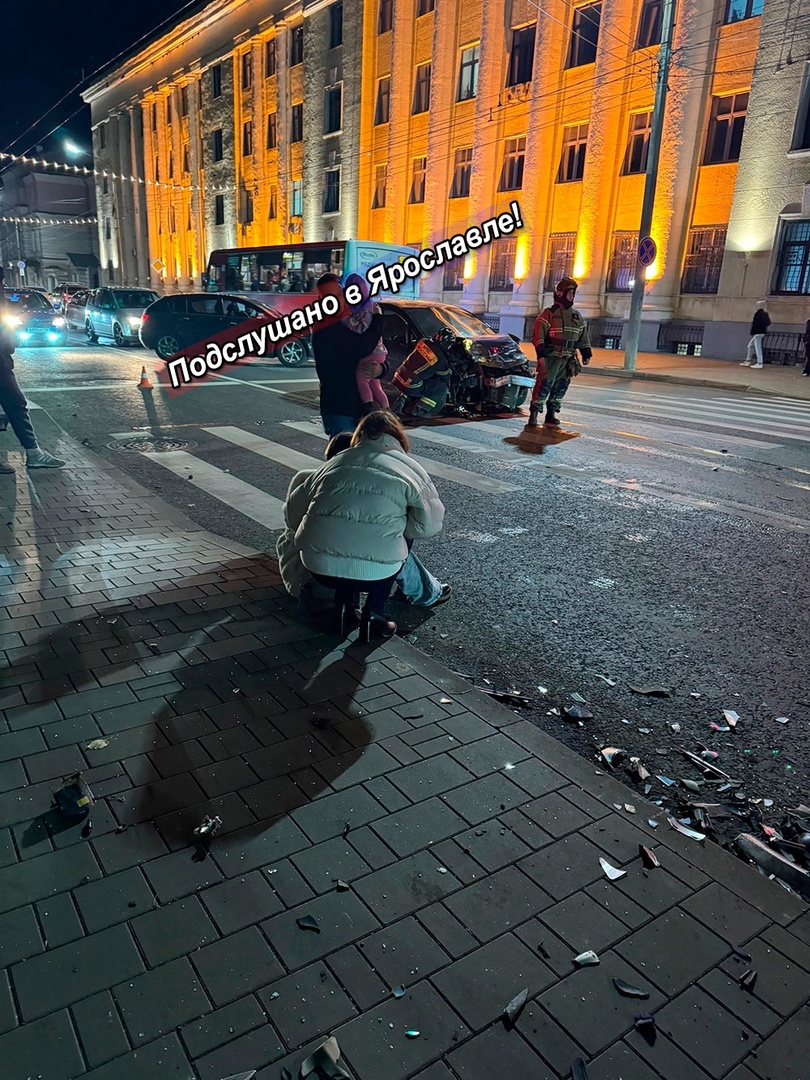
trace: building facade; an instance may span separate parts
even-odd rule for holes
[[[112,280],[178,290],[198,287],[208,252],[216,248],[362,237],[427,247],[519,202],[526,227],[424,277],[422,295],[462,304],[518,334],[547,300],[555,279],[570,273],[580,281],[578,304],[606,344],[617,344],[629,310],[650,131],[664,0],[549,0],[544,9],[529,0],[490,4],[477,0],[214,0],[106,72],[85,94],[93,115],[102,271]],[[742,351],[755,302],[767,298],[775,330],[798,332],[810,314],[810,12],[796,0],[678,0],[652,231],[658,257],[648,269],[641,346],[732,357]]]

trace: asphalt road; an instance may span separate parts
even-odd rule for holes
[[[702,775],[677,749],[718,751],[716,764],[740,784],[767,820],[777,824],[785,808],[810,803],[810,603],[810,403],[692,387],[583,376],[572,385],[563,414],[565,426],[557,438],[525,432],[521,418],[442,423],[413,432],[413,448],[432,472],[447,508],[446,530],[420,550],[425,562],[454,589],[452,602],[430,612],[393,606],[401,628],[420,648],[489,689],[518,689],[531,703],[519,712],[606,769],[598,750],[607,745],[627,751],[615,774],[642,791],[625,770],[630,757],[640,757],[650,771],[649,795],[676,809],[679,789],[655,778],[702,781]],[[17,377],[33,403],[64,429],[207,528],[251,546],[269,549],[291,473],[321,455],[325,443],[316,421],[316,383],[312,364],[286,370],[276,362],[254,362],[173,399],[136,389],[142,363],[153,373],[157,358],[141,349],[83,345],[76,334],[76,344],[61,350],[18,350]],[[681,789],[683,799],[729,805],[733,794],[705,781],[699,794]],[[742,819],[724,808],[714,821],[721,840],[740,832]],[[593,717],[579,725],[558,715],[578,694]],[[736,729],[722,732],[724,708],[740,714]],[[644,696],[630,687],[663,686],[669,697]]]

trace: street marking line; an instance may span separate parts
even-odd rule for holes
[[[708,400],[743,408],[762,406],[773,408],[784,406],[795,407],[800,411],[810,411],[810,400],[785,396],[769,395],[758,396],[754,399],[741,388],[737,396],[725,396],[729,389],[723,383],[704,388],[710,394],[720,391],[717,397],[701,397],[677,393],[669,395],[653,391],[632,390],[628,388],[619,388],[603,387],[590,383],[578,386],[578,392],[588,392],[596,394],[618,394],[643,400],[650,400],[704,403]]]
[[[203,427],[201,430],[286,467],[296,470],[313,469],[323,464],[323,460],[305,454],[290,447],[277,443],[234,426],[224,426],[220,427]]]
[[[151,460],[188,483],[267,528],[273,530],[283,529],[284,525],[283,511],[284,502],[185,451],[164,452],[146,452],[141,456]]]
[[[653,420],[660,416],[665,418],[686,420],[698,426],[710,426],[737,431],[745,426],[745,418],[739,416],[735,424],[709,417],[696,417],[691,409],[680,409],[663,406],[647,405],[649,412],[645,415],[629,405],[622,410],[632,414],[635,418]],[[767,435],[800,441],[810,441],[810,430],[807,426],[792,428],[783,424],[781,425],[767,421],[752,419],[749,426],[754,430]],[[578,407],[585,409],[599,409],[599,405],[580,402]]]

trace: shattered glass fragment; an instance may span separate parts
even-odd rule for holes
[[[603,675],[595,673],[595,677],[606,683],[610,687],[614,687],[616,684],[616,680],[615,680]]]
[[[644,866],[649,869],[654,868],[659,868],[661,865],[656,855],[651,849],[644,845],[640,844],[639,847],[639,852]]]
[[[599,862],[602,869],[605,874],[610,880],[614,881],[626,876],[626,871],[615,867],[604,859],[600,857]]]
[[[659,822],[653,819],[648,819],[647,823],[651,828],[655,828],[659,827]]]
[[[705,834],[699,832],[681,824],[675,819],[670,816],[666,819],[672,828],[684,835],[699,842],[703,842],[706,838]]]
[[[571,692],[570,696],[573,701],[579,704],[585,704],[586,699],[581,695],[577,692]]]
[[[638,694],[647,696],[670,697],[670,690],[662,686],[645,684],[640,686],[630,685],[629,689],[633,692]]]
[[[420,1037],[420,1031],[413,1029],[408,1029],[405,1033],[406,1037],[410,1039],[414,1039]]]
[[[341,879],[337,879],[336,884],[336,891],[346,891],[350,889],[350,885],[345,881]]]
[[[452,699],[444,697],[442,698],[441,698],[439,703],[442,704],[447,704],[452,703]]]
[[[723,710],[723,716],[726,722],[731,728],[735,728],[740,719],[739,714],[732,710]]]
[[[320,928],[316,919],[310,915],[306,915],[296,919],[299,929],[320,933]]]
[[[601,748],[600,753],[601,757],[608,766],[613,767],[613,765],[618,763],[625,754],[623,749],[608,746]]]
[[[631,804],[624,804],[625,811],[631,814],[636,814],[636,807]]]
[[[564,706],[563,709],[564,714],[570,719],[583,720],[593,719],[593,714],[581,705],[575,705],[569,706]]]
[[[510,1029],[515,1025],[517,1019],[525,1005],[528,998],[528,988],[522,990],[519,994],[508,1003],[503,1012],[502,1017],[507,1028]]]
[[[767,808],[771,808],[774,804],[774,800],[772,799],[764,799],[763,802],[763,806]]]
[[[720,756],[718,752],[706,749],[700,752],[700,757],[705,761],[713,762],[718,760]]]
[[[634,1027],[649,1045],[653,1046],[655,1042],[657,1033],[655,1017],[650,1014],[639,1014],[634,1017]]]
[[[641,727],[638,729],[639,733],[644,734],[646,735],[651,733],[651,729],[645,727]]]
[[[547,687],[541,685],[537,685],[537,690],[542,696],[546,696],[549,692]]]
[[[748,992],[752,992],[757,979],[757,973],[756,969],[751,968],[742,973],[739,979],[739,985]]]
[[[671,730],[675,733],[680,733],[681,729],[681,724],[677,722],[670,724]]]
[[[109,739],[98,738],[100,739],[95,739],[88,743],[85,749],[92,750],[96,750],[104,748],[109,745]]]
[[[193,835],[196,839],[204,841],[212,837],[218,832],[222,825],[221,819],[217,816],[214,817],[206,816],[203,820],[200,825],[193,830]]]
[[[790,723],[790,718],[782,716],[784,717],[776,717],[774,722],[784,725]]]
[[[674,786],[676,782],[672,779],[669,778],[662,775],[657,775],[656,778],[657,779],[666,786],[669,787]]]
[[[727,725],[719,725],[713,722],[710,725],[710,727],[713,731],[723,733],[727,733],[732,729]]]
[[[302,1080],[311,1075],[319,1078],[323,1076],[334,1078],[345,1078],[345,1080],[351,1080],[350,1076],[339,1063],[341,1052],[336,1038],[333,1036],[327,1040],[319,1047],[301,1064],[299,1075]]]
[[[593,950],[588,950],[575,957],[573,962],[579,966],[594,966],[599,964],[600,962],[598,955]]]
[[[399,998],[403,997],[406,991],[404,985],[400,985],[393,988],[392,993],[395,998]]]
[[[635,987],[621,979],[614,977],[612,981],[617,991],[623,996],[642,999],[649,999],[649,993]]]
[[[680,781],[681,785],[688,790],[696,793],[700,793],[702,785],[701,782],[695,781],[694,780],[681,778]]]
[[[588,1080],[588,1072],[584,1060],[581,1058],[576,1059],[571,1068],[571,1074],[572,1080]]]
[[[294,1080],[293,1075],[289,1069],[283,1068],[281,1072],[281,1080]]]

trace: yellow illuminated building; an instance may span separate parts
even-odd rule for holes
[[[98,187],[101,263],[110,279],[171,290],[199,288],[208,253],[215,248],[361,237],[429,247],[519,202],[525,228],[423,277],[422,296],[461,304],[521,336],[561,275],[579,279],[578,305],[591,322],[595,342],[617,346],[627,314],[634,275],[664,0],[541,1],[527,0],[314,0],[287,4],[265,0],[214,0],[107,70],[84,95],[91,106],[97,165],[135,178]],[[652,230],[658,256],[648,271],[640,347],[734,357],[744,349],[753,308],[767,297],[774,330],[798,333],[810,313],[810,28],[792,0],[678,0]]]

